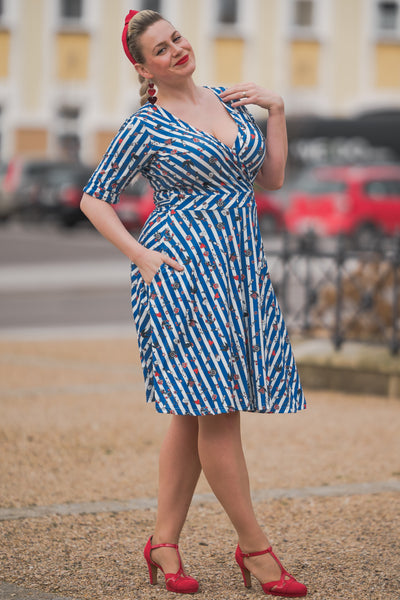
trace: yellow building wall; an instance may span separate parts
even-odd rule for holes
[[[244,41],[239,38],[229,38],[223,37],[215,39],[213,52],[215,73],[214,80],[222,85],[229,84],[233,84],[243,80]]]
[[[199,24],[201,20],[202,13],[201,8],[201,2],[195,1],[188,2],[188,0],[180,0],[179,8],[180,22],[179,27],[183,36],[189,40],[195,51],[197,60],[202,59],[200,54],[202,50],[200,39],[200,31]],[[177,28],[179,26],[174,23]]]
[[[277,89],[278,85],[282,85],[282,81],[277,79],[278,73],[277,65],[281,64],[282,57],[277,55],[279,44],[279,30],[276,25],[279,17],[279,0],[267,0],[258,2],[257,7],[256,23],[258,27],[255,39],[256,52],[254,53],[255,59],[249,60],[247,68],[250,69],[256,68],[256,72],[251,71],[248,78],[247,71],[244,76],[244,80],[252,79],[271,89]]]
[[[90,38],[88,34],[84,33],[61,32],[56,35],[56,75],[58,79],[63,81],[78,80],[85,80],[88,78],[89,66],[89,60]]]
[[[43,46],[44,40],[43,29],[45,5],[44,0],[21,0],[18,23],[20,44],[18,48],[19,57],[22,57],[21,66],[23,66],[17,76],[21,78],[19,82],[20,96],[19,100],[22,110],[29,112],[33,112],[40,108],[42,100],[44,71],[43,66]]]
[[[120,40],[122,25],[121,14],[116,8],[118,4],[115,0],[99,3],[102,10],[101,20],[99,19],[100,28],[98,33],[101,43],[96,47],[96,51],[99,55],[97,59],[101,66],[101,75],[99,72],[98,86],[102,107],[105,112],[113,113],[118,110],[120,79],[121,66],[128,62],[125,56]],[[132,83],[137,79],[136,73],[132,64]],[[125,83],[130,86],[130,81]]]
[[[7,78],[9,74],[9,61],[10,39],[10,33],[7,31],[0,31],[0,78]]]
[[[14,138],[15,146],[15,153],[25,155],[37,155],[42,156],[46,155],[48,147],[48,133],[45,129],[39,128],[16,128]]]
[[[363,21],[362,16],[366,8],[364,0],[336,0],[332,3],[333,33],[329,41],[332,61],[330,86],[328,92],[338,113],[347,110],[347,104],[359,94],[360,84],[360,74],[362,70],[362,61],[368,60],[362,54]]]
[[[379,88],[400,88],[400,44],[392,44],[382,43],[375,46],[375,85]]]
[[[319,81],[320,42],[312,40],[293,40],[290,45],[290,61],[291,87],[298,87],[309,88],[318,87]]]

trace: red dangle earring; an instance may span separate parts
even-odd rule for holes
[[[151,104],[155,104],[155,103],[157,100],[156,92],[153,81],[148,84],[148,100]]]

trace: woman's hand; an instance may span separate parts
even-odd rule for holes
[[[284,103],[282,98],[277,94],[257,85],[254,83],[242,83],[230,87],[221,93],[221,99],[226,102],[231,101],[233,107],[250,104],[254,104],[268,110],[270,114],[284,112]]]
[[[163,263],[167,264],[178,271],[181,271],[185,268],[180,263],[168,255],[158,251],[147,249],[143,247],[143,251],[136,257],[134,261],[138,268],[144,281],[148,285],[150,284],[161,265]]]
[[[266,141],[266,151],[264,161],[257,175],[256,180],[259,185],[267,190],[274,190],[278,189],[283,185],[285,172],[285,168],[288,152],[288,148],[286,124],[283,99],[277,94],[259,86],[253,83],[242,83],[230,87],[221,93],[221,98],[225,101],[232,101],[232,107],[238,107],[243,105],[252,104],[259,106],[269,111]]]

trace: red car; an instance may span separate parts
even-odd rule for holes
[[[291,194],[289,204],[285,214],[285,224],[288,231],[294,234],[304,234],[311,231],[320,236],[334,236],[340,234],[351,236],[358,246],[367,248],[375,243],[383,236],[393,235],[400,230],[400,166],[392,165],[341,166],[318,167],[306,172],[299,179]]]
[[[154,208],[153,191],[146,179],[139,175],[129,184],[120,195],[119,202],[113,206],[122,222],[129,231],[139,231]]]
[[[134,181],[127,186],[120,196],[119,204],[113,205],[121,220],[128,229],[132,231],[137,231],[141,229],[150,214],[154,208],[153,193],[151,188],[147,181],[142,176],[138,176]],[[255,195],[261,230],[264,235],[270,235],[280,231],[284,224],[283,212],[274,201],[271,196],[264,192],[256,191]]]

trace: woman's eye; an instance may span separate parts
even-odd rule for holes
[[[161,48],[157,51],[157,55],[161,54],[165,49],[164,47],[162,48]]]
[[[175,42],[179,41],[182,37],[183,36],[179,35],[175,37],[173,41]]]

